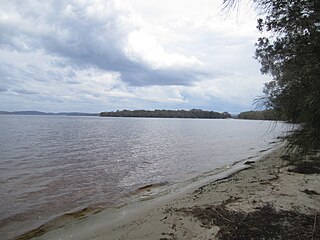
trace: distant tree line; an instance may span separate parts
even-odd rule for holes
[[[251,111],[241,112],[238,116],[239,119],[243,119],[260,120],[284,120],[283,118],[281,119],[276,111],[272,109],[267,109],[269,110],[257,111]]]
[[[118,110],[114,112],[113,111],[109,112],[101,112],[100,115],[102,117],[135,117],[156,118],[195,118],[218,119],[222,119],[231,118],[231,116],[228,112],[218,113],[220,112],[208,111],[204,111],[200,109],[182,110],[159,110],[157,109],[153,111],[147,110],[124,110],[120,111]]]

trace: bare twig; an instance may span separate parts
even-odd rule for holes
[[[229,222],[230,222],[232,221],[228,219],[218,212],[216,209],[212,208],[219,216]]]
[[[316,211],[315,215],[313,227],[313,231],[311,236],[311,240],[314,240],[315,229],[316,227],[317,216],[317,212]]]

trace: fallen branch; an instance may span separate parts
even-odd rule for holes
[[[225,217],[216,210],[217,209],[212,208],[219,216],[229,222],[231,222],[231,220],[229,220],[229,219]]]
[[[310,239],[314,240],[315,229],[316,227],[317,216],[317,212],[316,211],[315,215],[313,227],[313,231],[311,236],[312,238]]]

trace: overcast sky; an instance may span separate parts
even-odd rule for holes
[[[14,111],[19,110],[35,110],[51,112],[73,111],[90,112],[97,112],[121,109],[186,109],[197,108],[235,113],[255,108],[252,105],[253,99],[262,94],[263,83],[269,80],[260,74],[260,65],[254,58],[254,44],[259,35],[255,27],[257,18],[250,6],[245,4],[241,7],[237,16],[227,17],[221,13],[221,0],[82,0],[67,1],[63,0],[30,1],[0,0],[0,110]]]

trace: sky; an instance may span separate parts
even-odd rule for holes
[[[254,58],[255,43],[260,34],[256,28],[256,15],[250,5],[244,1],[237,11],[228,16],[221,11],[222,0],[73,0],[49,0],[45,1],[23,0],[0,0],[0,111],[35,110],[49,112],[96,112],[129,109],[188,109],[197,108],[216,111],[226,111],[233,113],[254,109],[253,100],[262,94],[263,84],[270,80],[265,76],[260,74],[260,65]]]

